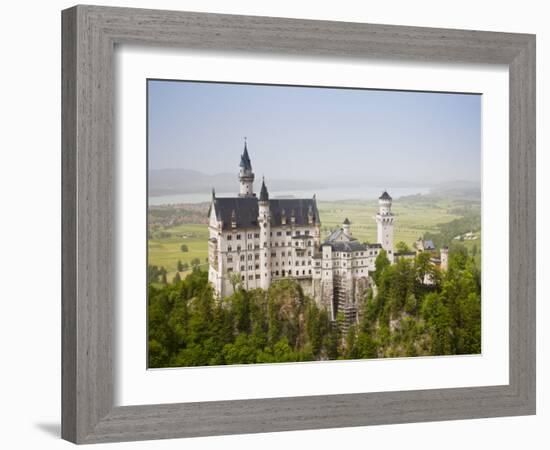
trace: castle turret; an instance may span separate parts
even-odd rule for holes
[[[379,211],[376,216],[377,226],[377,233],[378,241],[386,251],[388,255],[388,259],[393,262],[393,232],[394,220],[395,218],[391,210],[392,202],[391,196],[385,191],[379,198]]]
[[[247,143],[245,137],[244,150],[241,156],[239,176],[240,186],[240,190],[239,197],[253,197],[254,195],[253,189],[254,175],[252,168],[250,158],[247,149]]]
[[[345,235],[350,237],[351,236],[351,232],[350,227],[351,223],[347,217],[346,217],[343,223],[342,228]]]
[[[269,203],[269,196],[264,179],[262,183],[258,205],[258,209],[259,213],[258,218],[258,224],[260,228],[260,287],[266,291],[269,287],[271,282],[270,241],[271,229],[270,231],[271,221],[271,215]]]
[[[440,253],[440,266],[441,270],[446,271],[448,270],[448,258],[449,250],[447,246],[445,246],[441,248]]]

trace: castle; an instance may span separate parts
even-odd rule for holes
[[[335,230],[323,240],[320,232],[321,222],[315,197],[304,199],[271,199],[264,179],[257,198],[253,186],[255,178],[245,140],[244,150],[241,156],[239,176],[240,190],[238,197],[217,198],[213,189],[208,221],[209,235],[209,281],[220,298],[231,294],[237,281],[246,289],[260,288],[267,290],[273,281],[288,278],[295,280],[301,285],[305,293],[315,299],[319,306],[326,308],[333,321],[339,313],[343,313],[347,323],[356,322],[359,312],[359,305],[371,283],[369,272],[375,271],[375,260],[382,248],[386,250],[389,259],[393,262],[393,238],[394,216],[391,209],[393,200],[386,191],[379,197],[379,210],[376,216],[378,244],[360,243],[352,234],[350,221],[346,218],[339,229]]]

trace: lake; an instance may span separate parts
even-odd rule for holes
[[[419,194],[426,194],[430,192],[430,187],[401,187],[391,188],[390,186],[383,188],[368,186],[356,186],[358,187],[324,188],[325,189],[310,190],[276,191],[269,192],[270,198],[311,198],[315,193],[318,201],[370,200],[377,199],[382,193],[384,189],[387,189],[389,194],[395,199],[400,197]],[[149,205],[159,206],[157,205],[188,203],[199,203],[211,201],[211,192],[204,192],[202,193],[192,193],[156,196],[149,196]],[[238,195],[238,191],[233,192],[223,192],[215,193],[219,197],[234,197]]]

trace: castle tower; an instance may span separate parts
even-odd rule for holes
[[[351,232],[350,227],[351,223],[347,217],[346,217],[343,223],[342,227],[343,231],[346,236],[351,237]]]
[[[447,246],[445,246],[441,248],[440,253],[440,262],[441,260],[440,266],[441,270],[446,271],[448,270],[448,258],[449,250]]]
[[[254,175],[252,171],[251,162],[248,154],[246,138],[245,137],[244,150],[241,156],[239,176],[240,188],[239,197],[253,197],[254,195],[253,189]]]
[[[391,211],[392,201],[391,197],[385,190],[379,198],[379,211],[376,216],[377,228],[377,235],[378,241],[386,251],[388,255],[388,259],[393,263],[393,234],[394,216]]]
[[[265,290],[269,288],[271,281],[271,267],[270,230],[271,216],[269,204],[269,196],[264,179],[262,183],[258,205],[259,210],[258,223],[260,230],[260,287]]]

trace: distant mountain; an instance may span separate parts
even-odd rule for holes
[[[430,193],[434,195],[443,195],[447,197],[471,199],[480,199],[481,195],[481,182],[465,181],[449,181],[438,185],[431,189]]]
[[[199,171],[184,169],[150,169],[148,183],[149,192],[149,196],[157,196],[200,193],[209,192],[213,187],[218,192],[238,192],[239,186],[238,175],[235,173],[223,173],[212,175],[205,174]],[[280,191],[297,189],[319,189],[327,186],[323,183],[301,180],[275,180],[269,180],[268,189],[272,191]],[[259,186],[260,177],[256,176],[256,185]]]

